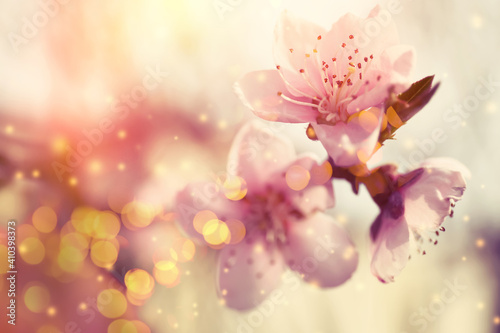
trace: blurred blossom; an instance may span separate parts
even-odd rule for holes
[[[461,164],[455,160],[442,158],[428,159],[418,169],[402,175],[392,175],[388,185],[392,190],[388,197],[380,200],[381,212],[371,227],[371,237],[372,243],[371,250],[372,258],[371,269],[373,274],[381,281],[385,283],[394,281],[394,277],[399,274],[406,264],[410,255],[410,233],[419,244],[418,252],[426,254],[425,250],[421,249],[428,240],[435,245],[439,242],[436,239],[440,231],[446,231],[441,225],[446,217],[453,217],[453,210],[456,202],[462,199],[466,186],[465,177],[470,178],[470,172]]]
[[[242,128],[236,138],[230,151],[226,179],[220,189],[216,188],[210,200],[210,206],[205,210],[197,211],[199,200],[203,200],[201,190],[211,184],[191,185],[179,194],[177,202],[180,225],[190,235],[220,250],[217,271],[217,284],[218,292],[228,306],[240,310],[246,310],[259,304],[280,284],[281,276],[287,265],[302,274],[304,279],[323,287],[336,287],[349,279],[357,265],[357,254],[348,235],[330,216],[323,214],[324,210],[333,206],[333,188],[330,180],[331,167],[320,166],[312,156],[296,157],[293,147],[289,141],[276,135],[269,134],[265,127],[256,123],[250,123]],[[313,269],[306,263],[322,251],[321,260]]]

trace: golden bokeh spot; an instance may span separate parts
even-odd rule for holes
[[[38,333],[60,333],[64,332],[55,326],[51,325],[43,325],[42,327],[38,328],[39,329],[35,332]]]
[[[68,184],[71,186],[76,186],[78,183],[78,181],[76,177],[70,177],[68,181]]]
[[[32,172],[32,177],[37,178],[41,177],[40,176],[40,171],[38,169],[34,169]]]
[[[394,127],[394,128],[398,128],[405,124],[403,122],[393,107],[392,106],[388,108],[386,113],[387,115],[387,119],[390,125]]]
[[[132,269],[127,272],[124,278],[124,281],[128,291],[129,291],[135,295],[144,296],[150,296],[153,290],[155,283],[153,277],[149,273],[144,270],[140,269]]]
[[[345,248],[342,254],[344,260],[350,260],[356,253],[355,247],[349,246]]]
[[[481,248],[483,248],[485,245],[486,244],[484,239],[480,238],[478,239],[477,239],[475,243],[476,245],[476,247]]]
[[[50,307],[46,309],[48,310],[46,312],[49,317],[52,317],[56,315],[57,313],[57,309],[55,307],[51,306]]]
[[[360,111],[358,114],[359,125],[367,132],[373,132],[375,128],[379,127],[379,119],[377,115],[380,113],[380,109],[372,107],[366,110]]]
[[[97,266],[105,268],[109,268],[113,266],[117,259],[118,255],[118,250],[115,245],[111,241],[107,241],[101,240],[103,241],[98,241],[91,245],[91,251],[90,253],[92,262]]]
[[[92,208],[88,207],[77,207],[72,213],[71,218],[71,222],[74,228],[79,232],[88,236],[93,236],[94,226],[94,222],[98,214],[98,211]]]
[[[35,228],[39,231],[43,233],[49,233],[54,230],[57,224],[57,216],[54,210],[47,206],[41,206],[33,213],[32,218],[32,223]]]
[[[225,243],[228,244],[237,244],[241,242],[244,238],[246,234],[246,228],[243,222],[240,221],[236,219],[230,219],[225,222],[225,223],[229,231],[229,236],[226,238]]]
[[[89,245],[90,238],[87,236],[83,234],[76,232],[70,232],[63,236],[60,240],[60,245],[61,249],[67,247],[73,247],[77,249],[83,253],[84,252],[88,249]]]
[[[17,171],[14,176],[15,179],[18,180],[23,179],[24,175],[23,172],[19,171]]]
[[[206,122],[207,122],[208,118],[206,114],[200,114],[199,117],[199,121],[203,123]]]
[[[186,262],[192,260],[196,252],[196,248],[193,242],[189,239],[179,238],[174,241],[171,248],[169,250],[171,257],[175,260],[181,262]]]
[[[230,234],[227,225],[223,221],[219,220],[211,220],[204,225],[202,234],[205,240],[208,244],[215,245],[219,245],[226,242]]]
[[[126,228],[130,230],[135,230],[139,228],[143,228],[149,226],[152,222],[154,218],[157,213],[157,209],[152,204],[144,202],[136,201],[132,201],[124,206],[121,213],[122,215],[122,221]]]
[[[83,262],[87,254],[87,252],[73,246],[62,246],[57,258],[57,262],[60,268],[64,271],[70,273],[77,273],[82,268]]]
[[[32,312],[36,313],[40,313],[47,309],[50,302],[50,294],[48,290],[45,286],[39,285],[33,285],[26,290],[24,294],[24,302],[27,308]]]
[[[302,166],[298,165],[294,165],[289,167],[286,173],[286,183],[292,190],[299,191],[303,189],[308,185],[311,178],[309,171]]]
[[[99,294],[97,298],[97,307],[100,313],[104,316],[108,318],[115,318],[119,317],[123,315],[127,309],[127,301],[124,295],[119,291],[115,289],[106,289]]]
[[[131,321],[123,319],[117,319],[112,322],[108,327],[107,332],[110,333],[139,333],[139,332],[136,327]]]
[[[179,270],[175,262],[168,260],[163,261],[156,262],[153,272],[154,277],[159,284],[164,285],[168,287],[173,287],[179,283]]]
[[[117,166],[118,170],[121,171],[125,170],[125,168],[126,168],[124,163],[119,163]]]
[[[311,169],[310,171],[311,179],[311,183],[315,185],[322,185],[331,180],[331,178],[333,173],[333,169],[331,164],[329,161],[325,161],[323,164],[319,165],[314,164]]]
[[[361,163],[365,163],[368,162],[372,155],[372,153],[367,153],[366,151],[362,150],[358,150],[357,152],[357,156],[359,160]]]
[[[223,191],[226,197],[231,200],[236,201],[243,199],[246,195],[248,190],[246,182],[244,179],[238,176],[227,176],[223,184]]]
[[[94,220],[93,227],[93,235],[95,238],[106,239],[114,238],[120,230],[121,224],[117,216],[113,212],[109,211],[104,211],[98,213]]]
[[[119,139],[125,139],[127,135],[127,132],[125,130],[122,130],[118,131],[117,135]]]
[[[193,221],[193,225],[195,229],[198,233],[203,234],[203,229],[205,225],[206,224],[210,221],[214,220],[218,220],[218,218],[215,213],[209,210],[204,210],[199,212],[194,216]]]
[[[495,316],[493,320],[494,324],[496,325],[500,325],[500,316]]]
[[[102,163],[99,161],[95,160],[90,163],[88,168],[91,173],[95,173],[95,174],[100,172],[101,170],[102,172]]]
[[[51,144],[52,151],[57,154],[60,154],[65,152],[65,148],[68,144],[68,143],[65,139],[61,137],[58,137],[54,139]]]
[[[151,333],[151,331],[149,327],[143,322],[136,320],[132,320],[131,322],[136,328],[138,333]]]
[[[14,127],[11,125],[7,125],[5,128],[5,133],[8,135],[12,134],[14,131]]]
[[[27,237],[19,246],[19,253],[24,261],[29,264],[34,265],[39,264],[44,259],[45,255],[45,248],[42,242],[38,238],[32,237]]]

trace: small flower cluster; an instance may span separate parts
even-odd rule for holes
[[[469,172],[463,165],[451,159],[439,158],[426,160],[418,169],[398,174],[397,166],[390,164],[371,169],[366,164],[387,139],[392,139],[396,131],[428,103],[439,85],[432,86],[433,77],[428,77],[409,85],[415,57],[413,48],[399,44],[397,32],[393,22],[384,27],[378,35],[370,40],[359,41],[365,23],[380,14],[377,6],[365,20],[347,13],[329,31],[284,12],[279,19],[275,32],[274,47],[276,69],[248,73],[237,82],[236,90],[244,104],[259,117],[269,121],[308,124],[306,134],[312,140],[319,140],[329,155],[328,160],[322,162],[309,155],[296,156],[292,144],[285,138],[273,135],[262,150],[255,149],[259,140],[268,134],[264,126],[253,122],[244,126],[236,138],[230,151],[227,174],[215,184],[207,205],[200,206],[202,190],[210,184],[191,184],[177,197],[178,219],[183,230],[191,236],[218,250],[217,291],[229,307],[242,310],[257,306],[280,282],[282,274],[287,267],[301,274],[303,279],[320,287],[337,287],[350,278],[357,267],[358,255],[348,234],[325,211],[335,205],[332,178],[344,179],[352,183],[355,193],[363,183],[380,209],[380,213],[371,226],[371,271],[382,282],[393,281],[407,263],[410,255],[410,241],[430,240],[436,245],[445,217],[452,216],[455,203],[462,198]]]

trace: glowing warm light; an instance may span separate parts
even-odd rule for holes
[[[228,176],[225,180],[223,184],[223,190],[226,197],[231,200],[236,201],[243,199],[246,195],[248,190],[246,182],[243,178],[236,176]]]
[[[200,114],[199,117],[199,121],[204,123],[205,122],[209,119],[208,118],[206,114]]]
[[[495,316],[493,320],[494,324],[496,325],[500,325],[500,316]]]
[[[127,135],[126,131],[124,130],[119,130],[117,134],[118,138],[123,139],[125,139]]]
[[[219,129],[223,129],[227,128],[227,121],[223,120],[220,120],[218,123],[218,125]]]
[[[124,169],[126,168],[124,163],[120,163],[117,165],[117,169],[120,171],[126,170]]]
[[[227,226],[223,221],[219,220],[211,220],[205,224],[203,228],[203,232],[202,233],[205,240],[208,244],[215,245],[219,245],[227,242],[227,240],[230,236],[229,228]]]
[[[235,219],[230,219],[225,222],[225,223],[229,231],[229,236],[226,238],[225,243],[228,244],[236,244],[242,241],[244,238],[246,234],[246,228],[244,224],[240,221]]]
[[[71,222],[74,228],[79,232],[88,236],[92,236],[94,228],[94,222],[99,212],[89,207],[78,207],[74,209],[71,215]]]
[[[286,182],[289,187],[294,190],[297,191],[304,189],[309,183],[311,176],[308,170],[303,167],[299,165],[293,165],[287,170],[286,175]]]
[[[48,306],[50,302],[50,294],[48,290],[45,286],[39,285],[35,285],[28,288],[24,294],[24,302],[27,308],[32,312],[36,313],[40,313],[44,311]]]
[[[210,221],[214,220],[218,220],[216,214],[211,211],[207,210],[203,210],[203,211],[198,212],[193,219],[193,225],[196,231],[201,234],[203,233],[203,229],[205,225],[206,224]]]
[[[196,248],[194,244],[191,240],[187,239],[180,238],[180,239],[175,240],[169,250],[171,257],[175,260],[179,262],[184,262],[192,260],[196,252]]]
[[[124,295],[119,291],[115,289],[106,289],[99,294],[97,298],[97,307],[100,313],[104,316],[108,318],[115,318],[119,317],[124,314],[127,308],[127,301]]]
[[[477,238],[475,245],[476,243],[476,247],[481,248],[483,248],[485,246],[485,242],[484,239],[479,238],[478,240]]]
[[[127,228],[131,230],[135,230],[139,228],[144,228],[151,224],[157,212],[155,208],[152,204],[137,201],[133,201],[125,205],[122,210],[122,221]]]
[[[59,267],[64,271],[70,273],[77,273],[82,268],[83,262],[86,256],[86,252],[84,252],[76,247],[70,246],[65,246],[61,248],[61,249],[58,255],[57,260]]]
[[[16,180],[18,180],[23,179],[24,175],[23,172],[19,171],[17,171],[14,176]]]
[[[56,327],[52,325],[44,325],[41,327],[37,329],[36,333],[62,333],[62,330],[61,330]]]
[[[68,181],[69,185],[72,186],[76,186],[78,183],[78,181],[76,177],[70,177]]]
[[[5,133],[8,135],[12,134],[14,131],[14,127],[11,125],[7,125],[5,128]]]
[[[32,222],[34,227],[39,231],[43,233],[49,233],[54,230],[57,224],[57,216],[53,209],[47,206],[41,206],[33,213],[32,218]]]
[[[124,281],[128,291],[132,292],[134,295],[143,296],[150,296],[155,284],[152,276],[147,272],[141,269],[132,269],[127,272],[124,278]]]
[[[153,272],[154,277],[159,284],[164,285],[168,287],[173,287],[179,283],[179,270],[177,267],[175,262],[171,261],[158,261],[155,265]]]
[[[20,243],[19,249],[19,253],[22,259],[27,263],[31,265],[35,265],[41,263],[45,256],[45,248],[42,242],[38,238],[32,237],[27,237],[24,241]]]
[[[50,316],[51,317],[56,315],[57,313],[57,311],[55,307],[52,306],[48,308],[46,312],[48,316]]]
[[[95,161],[97,160],[93,161],[92,161],[89,166],[89,171],[93,173],[99,173],[102,169],[102,163],[99,161]]]
[[[116,246],[112,242],[108,241],[98,241],[91,245],[91,249],[90,254],[92,262],[97,266],[105,268],[109,268],[113,266],[117,259],[118,255],[118,250]]]
[[[40,176],[40,171],[36,169],[32,171],[32,177],[37,178],[41,177]]]
[[[333,169],[330,163],[331,162],[325,161],[322,165],[316,166],[318,165],[313,165],[310,171],[311,181],[309,181],[313,184],[318,185],[322,185],[331,180]]]
[[[109,211],[104,211],[98,213],[94,220],[93,227],[93,235],[95,238],[106,239],[114,238],[118,233],[121,227],[121,224],[117,216],[113,212]]]
[[[53,140],[51,145],[53,152],[57,153],[58,154],[65,152],[65,147],[68,145],[66,140],[63,138],[57,138]]]

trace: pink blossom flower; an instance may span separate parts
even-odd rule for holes
[[[408,87],[408,78],[413,67],[414,53],[412,48],[398,44],[398,35],[394,24],[391,20],[382,26],[376,19],[380,9],[376,6],[365,20],[350,14],[344,15],[328,32],[316,24],[299,19],[286,12],[281,15],[275,31],[274,52],[277,70],[267,70],[248,73],[237,83],[236,90],[244,102],[258,116],[266,120],[293,123],[311,123],[318,138],[338,166],[351,166],[366,162],[376,149],[385,102],[391,93],[400,93]],[[375,37],[368,27],[374,25],[381,30]]]
[[[410,233],[418,243],[429,240],[433,243],[437,244],[435,237],[439,236],[439,231],[445,231],[441,225],[447,216],[452,217],[454,204],[461,199],[466,187],[465,177],[469,178],[469,171],[461,164],[453,159],[441,158],[427,159],[419,168],[409,173],[393,177],[393,185],[395,189],[389,197],[380,214],[371,227],[371,251],[372,257],[371,268],[372,272],[382,282],[394,281],[394,277],[401,272],[409,259],[410,251]]]
[[[235,244],[228,242],[219,247],[217,274],[217,290],[228,306],[241,310],[252,308],[261,302],[278,286],[287,266],[303,275],[303,279],[322,287],[332,287],[342,284],[351,276],[357,265],[358,256],[348,235],[332,218],[322,212],[334,205],[333,190],[331,180],[331,168],[329,164],[321,166],[310,155],[297,157],[290,142],[253,123],[249,123],[239,132],[230,151],[228,167],[228,177],[241,177],[247,184],[245,197],[236,199],[224,195],[223,189],[214,187],[210,191],[208,184],[190,185],[178,195],[177,208],[182,229],[199,240],[207,242],[207,236],[196,230],[196,217],[199,210],[208,209],[221,221],[241,220],[247,232],[242,241]]]

